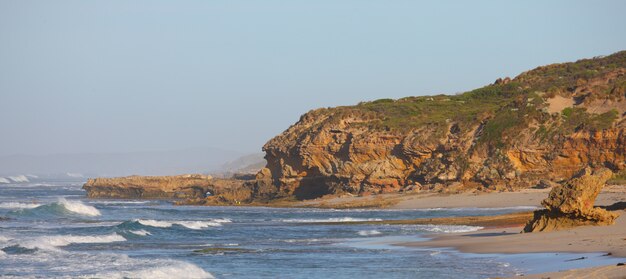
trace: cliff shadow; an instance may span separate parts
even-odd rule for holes
[[[602,208],[608,211],[614,211],[625,210],[626,208],[626,202],[617,202],[613,204],[608,206],[599,206],[597,207]]]
[[[301,180],[299,186],[296,187],[293,194],[299,200],[304,200],[315,199],[323,196],[329,194],[329,186],[325,183],[324,179],[316,178],[308,179],[306,178]]]

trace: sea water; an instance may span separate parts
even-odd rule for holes
[[[421,249],[401,247],[394,243],[423,240],[426,235],[476,231],[481,227],[441,225],[351,225],[344,222],[355,221],[491,215],[531,209],[527,207],[484,209],[475,208],[451,209],[440,208],[413,210],[355,209],[351,210],[244,207],[219,207],[175,206],[169,201],[125,200],[87,200],[79,182],[58,182],[0,184],[0,217],[10,218],[0,222],[0,277],[135,278],[451,278],[480,278],[515,275],[556,270],[567,266],[582,267],[586,265],[615,263],[620,260],[595,254],[586,255],[587,261],[571,262],[581,255],[567,254],[548,254],[492,255],[464,254],[448,249]]]

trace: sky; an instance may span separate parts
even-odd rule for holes
[[[64,153],[108,153],[173,150],[195,148],[216,148],[244,153],[260,152],[264,143],[296,122],[301,114],[316,108],[355,104],[361,101],[443,93],[453,94],[487,85],[499,77],[513,76],[540,65],[610,54],[626,48],[625,1],[371,1],[367,0],[203,1],[120,0],[66,1],[0,0],[0,156],[19,154],[41,155]]]

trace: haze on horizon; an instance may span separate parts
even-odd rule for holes
[[[314,108],[353,104],[369,100],[466,91],[489,84],[499,77],[512,76],[540,65],[610,54],[626,48],[623,17],[625,1],[531,1],[499,3],[492,1],[435,1],[428,3],[413,1],[113,1],[41,1],[1,0],[0,5],[0,158],[18,154],[45,156],[60,154],[158,152],[195,149],[215,149],[242,154],[259,152],[265,142],[297,121],[300,115]]]

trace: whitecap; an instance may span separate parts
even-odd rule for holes
[[[24,175],[19,175],[17,176],[9,176],[8,178],[11,180],[16,183],[24,183],[29,182],[29,179]]]
[[[201,268],[193,264],[184,262],[177,262],[173,263],[170,263],[166,265],[150,268],[141,269],[134,271],[121,271],[117,272],[93,275],[94,276],[86,276],[86,278],[90,278],[94,277],[101,278],[148,278],[150,279],[155,278],[157,279],[162,278],[166,279],[173,278],[179,278],[198,279],[215,278],[213,275],[205,271]]]
[[[319,242],[324,241],[324,239],[311,238],[309,239],[288,239],[282,240],[283,242],[290,243],[304,243],[304,242],[308,243]]]
[[[232,223],[232,220],[227,218],[221,218],[219,219],[212,219],[211,221],[219,223]]]
[[[89,203],[96,204],[103,204],[107,205],[118,204],[145,204],[153,201],[130,201],[112,200],[92,200],[94,201],[89,201]]]
[[[15,254],[4,257],[0,256],[0,261],[4,261],[1,274],[26,274],[34,278],[162,278],[214,278],[210,273],[193,264],[178,260],[151,258],[146,259],[129,257],[128,255],[103,252],[93,252],[87,253],[55,249],[45,250],[41,249],[34,254]]]
[[[177,224],[186,227],[190,229],[194,229],[196,230],[204,228],[211,227],[221,226],[221,223],[217,222],[207,221],[179,221],[175,223]]]
[[[212,227],[216,227],[221,226],[222,223],[231,221],[227,219],[216,219],[220,221],[213,220],[209,221],[170,221],[150,220],[138,219],[137,222],[143,225],[148,226],[164,228],[168,228],[176,224],[177,225],[183,226],[190,229],[198,230],[203,228]]]
[[[30,209],[39,207],[42,204],[34,203],[29,203],[11,202],[4,202],[0,203],[0,208],[5,209]]]
[[[413,227],[420,231],[430,232],[437,233],[456,233],[471,232],[480,230],[484,228],[479,226],[456,225],[414,225]]]
[[[151,233],[145,230],[133,230],[129,231],[129,232],[136,235],[143,236],[151,235]]]
[[[164,228],[170,227],[174,224],[172,222],[162,221],[152,220],[148,220],[138,219],[137,222],[143,225],[148,226]]]
[[[383,234],[380,231],[376,230],[362,230],[357,233],[357,234],[361,236],[367,236],[378,235]]]
[[[36,248],[48,250],[53,250],[58,247],[66,246],[72,244],[95,243],[108,243],[126,241],[124,237],[115,233],[107,235],[83,236],[67,235],[63,235],[43,236],[24,241],[16,244],[22,247],[30,249],[34,249]]]
[[[1,177],[0,178],[0,183],[4,184],[8,184],[12,182],[7,179],[8,178]]]
[[[84,175],[80,173],[74,173],[68,172],[67,171],[66,176],[74,178],[84,178]]]
[[[282,219],[279,221],[285,222],[306,223],[323,223],[327,222],[330,223],[351,222],[375,221],[382,221],[382,219],[376,218],[357,218],[347,217],[343,217],[342,218],[338,218],[316,219]]]
[[[89,216],[100,216],[101,214],[99,210],[92,206],[86,205],[79,201],[69,201],[63,198],[61,198],[60,200],[59,198],[59,203],[64,206],[66,210],[79,214]]]

